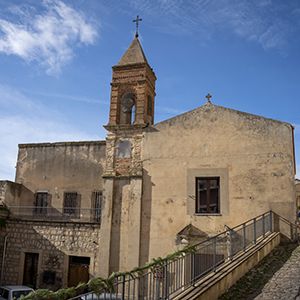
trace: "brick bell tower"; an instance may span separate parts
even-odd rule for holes
[[[127,271],[139,265],[140,261],[141,219],[143,176],[143,166],[141,154],[141,149],[144,131],[153,125],[154,119],[154,105],[156,76],[148,63],[139,40],[137,33],[131,44],[116,66],[113,66],[109,120],[108,124],[104,126],[108,132],[106,139],[106,163],[103,172],[104,185],[103,190],[103,200],[101,230],[101,249],[99,254],[102,259],[102,263],[99,269],[99,275],[106,276],[114,271]]]
[[[154,119],[154,109],[155,87],[156,76],[152,69],[148,63],[137,35],[117,65],[112,67],[113,71],[111,86],[111,93],[109,122],[105,127],[109,132],[107,139],[107,150],[108,158],[105,172],[105,176],[124,176],[133,175],[131,176],[141,175],[140,154],[140,146],[143,130],[149,126],[153,125]]]

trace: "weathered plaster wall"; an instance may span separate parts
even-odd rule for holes
[[[67,286],[68,278],[68,273],[69,255],[90,257],[90,265],[89,269],[90,277],[99,276],[99,267],[102,263],[99,254],[99,225],[95,225],[68,223],[33,222],[27,221],[15,221],[11,220],[7,222],[6,228],[1,230],[0,235],[2,241],[5,234],[8,233],[6,254],[5,260],[3,284],[22,284],[23,276],[25,252],[39,253],[37,286],[40,288],[46,288],[55,289],[63,286]],[[54,285],[49,286],[43,283],[42,276],[43,272],[49,270],[56,272],[56,280]],[[53,257],[58,258],[53,261]]]
[[[0,181],[0,205],[3,203],[10,206],[19,206],[22,202],[22,205],[27,206],[25,205],[31,206],[34,200],[34,193],[22,185],[14,182],[8,181]]]
[[[29,144],[19,145],[19,151],[17,165],[16,182],[22,184],[34,193],[38,191],[48,191],[51,196],[51,205],[54,207],[62,207],[63,203],[64,192],[76,192],[80,194],[81,208],[87,208],[91,207],[91,193],[95,190],[102,190],[103,186],[102,175],[105,162],[105,141],[93,141],[91,142],[77,142],[55,143]]]
[[[198,109],[157,124],[154,128],[145,134],[142,151],[144,174],[141,246],[143,259],[164,255],[176,248],[176,234],[183,228],[190,223],[205,232],[211,234],[223,231],[225,225],[234,226],[271,209],[293,221],[295,217],[294,163],[293,157],[292,128],[289,124],[235,111],[210,104],[206,104]],[[221,188],[220,215],[195,215],[195,176],[219,176]]]

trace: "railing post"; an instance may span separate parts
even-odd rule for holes
[[[214,238],[213,241],[213,271],[216,271],[216,259],[217,243],[216,238]]]
[[[168,299],[168,287],[169,289],[168,282],[168,269],[167,271],[168,265],[168,261],[166,261],[164,267],[164,299],[168,300],[166,299]]]
[[[263,237],[265,237],[265,216],[263,213],[262,217],[262,221],[263,231]]]
[[[231,261],[233,255],[232,246],[232,233],[230,228],[228,228],[227,233],[228,238],[227,239],[227,245],[228,257]]]
[[[125,300],[125,281],[126,283],[125,279],[126,279],[124,274],[123,276],[122,274],[122,292],[121,299],[124,300]]]
[[[253,235],[254,233],[253,240],[254,244],[256,244],[256,238],[257,234],[256,229],[256,218],[254,218],[253,221]]]
[[[269,212],[270,222],[270,232],[273,232],[274,228],[273,230],[273,211],[271,211]]]
[[[244,222],[243,227],[243,251],[247,250],[246,249],[246,226]]]
[[[191,254],[191,271],[192,277],[191,284],[194,284],[195,280],[196,282],[195,275],[195,254],[193,251]]]

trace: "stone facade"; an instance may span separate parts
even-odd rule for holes
[[[89,270],[89,277],[105,276],[114,271],[127,271],[156,257],[165,255],[182,247],[182,232],[192,227],[194,232],[202,233],[199,239],[223,231],[225,225],[232,227],[272,209],[293,222],[296,214],[295,191],[295,165],[293,135],[293,127],[287,123],[245,113],[215,105],[210,102],[194,110],[154,125],[155,75],[147,61],[137,36],[118,64],[114,66],[111,87],[111,102],[106,141],[30,144],[20,145],[16,173],[16,182],[0,182],[0,199],[12,209],[6,228],[1,230],[2,242],[7,233],[7,245],[6,251],[3,282],[11,284],[24,284],[25,253],[38,253],[38,261],[36,286],[54,288],[71,285],[70,277],[74,276],[70,263],[81,261]],[[47,207],[37,207],[38,193],[47,195]],[[44,272],[55,272],[55,281],[50,285],[45,283]],[[76,192],[76,207],[68,207],[74,202],[65,202],[66,194]],[[82,213],[83,209],[94,213],[87,216]],[[26,215],[19,213],[27,206]]]
[[[91,262],[89,272],[91,277],[97,275],[96,271],[99,267],[99,259],[98,255],[99,241],[99,225],[68,223],[38,222],[15,220],[11,220],[7,222],[6,229],[1,231],[2,243],[4,242],[3,236],[8,235],[4,267],[5,271],[2,280],[6,283],[22,283],[23,277],[24,253],[37,253],[39,256],[38,268],[36,281],[39,288],[45,288],[56,289],[68,285],[68,272],[69,256],[73,255],[89,257]],[[45,282],[43,274],[48,271],[55,272],[54,282],[51,284]]]
[[[81,207],[91,208],[91,193],[95,190],[103,190],[103,185],[102,176],[105,163],[105,141],[94,141],[86,142],[82,142],[51,143],[23,144],[19,145],[19,149],[16,173],[16,182],[21,184],[34,193],[41,191],[47,191],[51,198],[51,206],[56,207],[61,207],[65,192],[77,192],[80,197]],[[32,199],[31,205],[33,205],[34,199]]]
[[[223,231],[225,223],[229,228],[270,210],[274,210],[290,220],[295,220],[295,189],[294,184],[295,168],[293,152],[293,128],[290,124],[245,113],[207,103],[199,108],[155,125],[155,131],[151,130],[145,133],[142,152],[143,170],[148,179],[144,178],[144,184],[143,203],[147,204],[147,210],[143,211],[142,228],[148,235],[147,239],[151,240],[146,257],[154,257],[166,254],[176,248],[176,234],[189,223],[210,235]],[[220,209],[219,213],[200,214],[195,211],[196,193],[195,185],[197,177],[220,177]]]

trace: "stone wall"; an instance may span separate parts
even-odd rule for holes
[[[28,189],[34,193],[38,191],[47,191],[50,195],[50,206],[57,208],[63,207],[64,192],[77,192],[79,196],[81,208],[91,208],[91,195],[93,191],[102,190],[103,186],[102,173],[103,175],[103,167],[105,163],[105,141],[92,141],[90,142],[42,143],[38,144],[23,144],[19,145],[19,149],[16,174],[16,182],[22,184]]]
[[[145,133],[142,150],[142,157],[144,173],[143,180],[142,227],[141,240],[143,261],[172,252],[179,246],[176,240],[177,233],[189,224],[211,235],[224,230],[224,225],[234,226],[263,213],[271,209],[292,221],[295,219],[295,188],[294,181],[295,171],[294,166],[292,128],[290,124],[236,111],[211,104],[207,104],[194,110],[157,124],[154,128]],[[195,182],[196,177],[215,177],[220,177],[220,213],[214,214],[195,214],[195,199],[196,195]]]
[[[9,206],[21,206],[19,205],[28,206],[32,206],[34,202],[34,193],[22,185],[14,182],[8,181],[0,181],[0,205],[4,204],[4,203]]]
[[[1,241],[7,232],[8,233],[7,248],[5,260],[3,284],[22,284],[24,268],[24,258],[26,252],[35,253],[39,254],[37,283],[37,287],[55,289],[68,285],[68,277],[69,255],[76,256],[84,256],[90,258],[90,265],[89,270],[90,278],[98,275],[98,270],[101,263],[99,255],[98,256],[100,230],[98,225],[63,223],[35,222],[26,221],[8,220],[5,230],[1,230]],[[55,283],[52,285],[43,284],[43,271],[56,271],[56,276]]]

